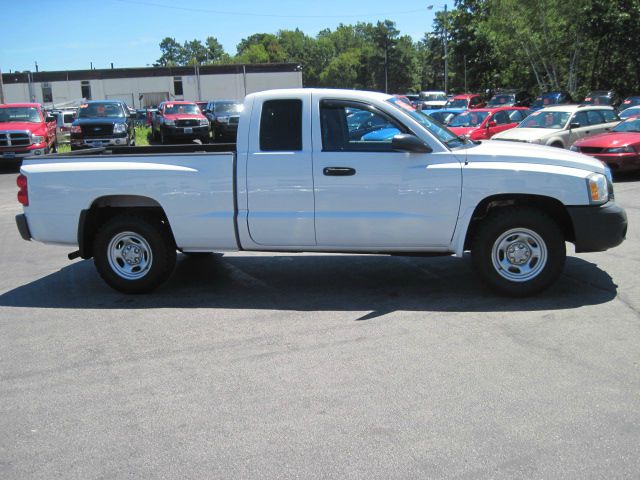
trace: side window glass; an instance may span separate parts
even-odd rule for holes
[[[506,112],[504,111],[500,111],[495,114],[494,115],[492,120],[498,124],[498,125],[509,124],[507,123],[512,123],[509,118]]]
[[[391,142],[394,136],[407,130],[388,116],[366,105],[354,104],[342,102],[322,101],[320,110],[323,151],[392,151]]]
[[[516,122],[520,122],[522,119],[521,112],[517,110],[512,110],[508,112],[510,123]]]
[[[601,112],[603,114],[605,122],[609,123],[612,122],[618,121],[619,119],[615,112],[612,110],[605,110]]]
[[[587,112],[587,116],[589,124],[590,125],[595,125],[599,124],[604,123],[604,119],[600,112],[600,111],[595,110],[591,110]]]
[[[284,100],[275,100],[265,101],[262,107],[260,126],[260,150],[265,151],[297,151],[302,150],[302,101],[298,99],[286,99]]]
[[[583,112],[578,112],[571,121],[573,123],[579,123],[581,127],[588,126],[589,124],[586,112],[582,111]]]

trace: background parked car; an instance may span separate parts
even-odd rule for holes
[[[625,119],[636,116],[640,116],[640,106],[628,108],[619,113],[619,117],[622,119]]]
[[[489,108],[513,106],[519,106],[528,107],[531,102],[531,96],[527,91],[506,90],[496,92],[486,105]]]
[[[4,160],[14,160],[33,155],[44,155],[48,153],[57,151],[56,128],[56,122],[55,117],[50,115],[38,103],[17,103],[13,104],[0,104],[0,157]]]
[[[419,93],[420,102],[420,106],[422,110],[435,110],[443,108],[447,104],[448,99],[444,91],[424,91]]]
[[[531,110],[537,110],[551,106],[556,105],[566,104],[570,104],[574,103],[571,96],[569,92],[565,91],[550,91],[552,92],[547,92],[540,95],[535,99],[531,105]]]
[[[525,118],[529,115],[530,111],[527,107],[501,107],[489,109],[490,108],[471,110],[461,113],[450,121],[448,127],[451,131],[458,135],[463,135],[473,140],[490,139],[496,134],[514,128]]]
[[[214,141],[220,141],[225,140],[235,142],[236,138],[240,114],[243,108],[243,103],[233,100],[216,100],[208,103],[205,111],[210,123]]]
[[[635,96],[630,96],[624,99],[620,106],[620,110],[623,111],[626,109],[633,107],[640,106],[640,95],[633,95]]]
[[[579,140],[572,145],[571,150],[593,156],[606,164],[614,171],[640,170],[640,118],[634,117],[626,120],[620,123],[609,132],[584,139]]]
[[[116,100],[106,100],[102,101],[90,101],[80,106],[77,117],[72,124],[70,134],[71,150],[100,147],[110,145],[135,145],[135,139],[134,118],[129,114],[129,110],[124,102]]]
[[[582,103],[582,105],[599,105],[617,107],[620,105],[620,100],[616,92],[612,90],[604,91],[606,90],[597,90],[589,92]]]
[[[534,112],[515,128],[501,133],[495,136],[494,140],[501,140],[534,143],[563,148],[567,148],[580,138],[605,132],[613,128],[619,122],[619,118],[615,110],[611,107],[565,105],[546,108]]]
[[[459,110],[460,113],[468,109],[473,109],[482,108],[486,106],[486,102],[483,96],[479,94],[460,94],[455,96],[446,102],[444,109],[449,110]]]
[[[414,94],[408,93],[403,96],[407,97],[409,99],[413,107],[416,108],[419,103],[420,99],[420,98],[419,94]]]
[[[58,144],[69,143],[70,141],[70,133],[72,124],[75,119],[77,114],[77,110],[55,110],[51,112],[54,117],[56,117],[56,136]]]
[[[157,111],[153,117],[152,132],[154,138],[164,144],[177,139],[190,142],[195,139],[199,139],[203,143],[208,143],[210,126],[209,121],[203,114],[195,102],[181,101],[167,101],[160,104]]]

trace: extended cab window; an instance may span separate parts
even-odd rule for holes
[[[260,126],[260,150],[265,151],[297,151],[302,150],[302,101],[297,99],[287,99],[285,100],[273,100],[265,101],[262,108]]]
[[[392,138],[396,135],[407,130],[390,117],[370,105],[352,102],[330,101],[321,101],[320,110],[323,151],[392,151],[391,144]]]
[[[604,119],[602,116],[600,111],[594,110],[589,110],[591,111],[587,111],[587,116],[589,125],[597,125],[603,123],[604,123]]]
[[[620,119],[616,113],[612,110],[604,110],[600,112],[603,114],[604,118],[607,123],[619,121]]]

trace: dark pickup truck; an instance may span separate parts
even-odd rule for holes
[[[71,144],[71,150],[109,146],[128,146],[135,145],[135,138],[134,119],[130,116],[128,108],[122,101],[91,101],[81,105],[78,111],[77,119],[72,123],[70,140]]]

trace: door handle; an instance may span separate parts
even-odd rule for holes
[[[323,170],[323,174],[326,176],[352,176],[356,174],[356,170],[352,168],[346,167],[325,167]]]

